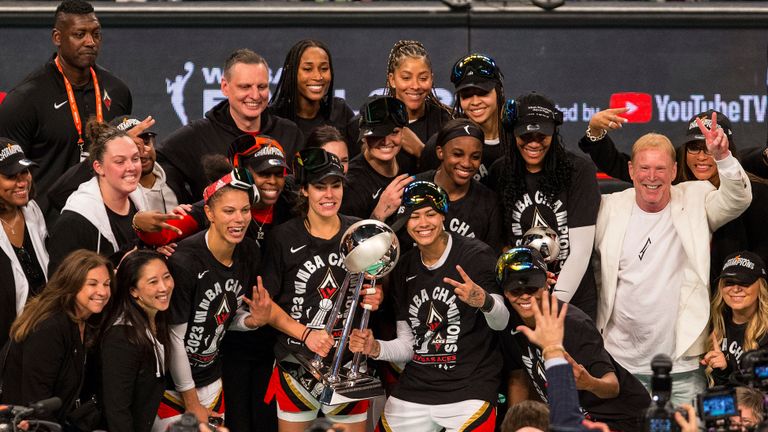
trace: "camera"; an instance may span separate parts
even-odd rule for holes
[[[742,361],[742,376],[747,379],[749,386],[756,389],[764,392],[768,391],[768,350],[764,349],[760,349],[746,352]]]
[[[725,431],[730,430],[731,422],[731,417],[740,415],[737,405],[736,392],[735,388],[728,388],[720,386],[704,391],[697,396],[699,412],[699,416],[705,422],[705,430],[710,431]]]
[[[680,412],[687,420],[687,412],[681,409],[675,410],[670,401],[672,388],[672,378],[670,373],[672,368],[672,361],[670,357],[663,354],[658,354],[651,360],[651,366],[653,373],[651,379],[652,400],[651,405],[647,410],[645,414],[645,431],[652,432],[677,432],[681,430],[675,419],[674,412]]]

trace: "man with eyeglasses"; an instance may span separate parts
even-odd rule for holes
[[[587,418],[607,423],[613,430],[638,431],[642,429],[641,415],[650,403],[650,398],[640,382],[614,361],[603,345],[602,337],[591,319],[575,306],[569,304],[566,312],[563,345],[541,347],[529,340],[519,328],[523,326],[533,330],[536,326],[534,303],[539,304],[548,288],[546,264],[538,251],[529,247],[512,248],[500,257],[496,266],[496,276],[503,289],[505,297],[511,308],[509,324],[500,334],[500,343],[505,361],[505,369],[509,372],[508,389],[508,398],[510,405],[536,396],[529,394],[529,389],[533,388],[542,400],[547,401],[547,380],[545,370],[545,358],[554,351],[559,351],[571,366],[579,394],[579,402]]]

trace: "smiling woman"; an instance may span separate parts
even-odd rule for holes
[[[84,183],[68,198],[61,215],[51,230],[50,255],[49,271],[53,271],[68,253],[77,249],[88,249],[111,258],[116,264],[124,254],[136,244],[137,237],[132,227],[133,218],[137,212],[146,208],[144,196],[137,189],[141,173],[141,162],[137,146],[127,134],[109,125],[92,120],[86,125],[90,143],[90,158],[95,174],[92,179]]]

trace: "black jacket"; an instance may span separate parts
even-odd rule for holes
[[[166,172],[168,185],[175,191],[187,188],[192,197],[196,201],[202,199],[202,192],[209,183],[203,170],[202,157],[208,154],[227,155],[227,149],[234,139],[246,133],[238,129],[231,115],[229,102],[225,99],[205,114],[205,118],[194,121],[170,134],[157,148],[158,161]],[[259,133],[273,137],[281,144],[290,166],[294,154],[303,147],[304,137],[298,128],[294,123],[264,111],[261,115],[261,129]]]
[[[78,136],[73,120],[62,75],[57,71],[53,55],[47,63],[29,75],[9,93],[0,106],[0,135],[17,141],[23,148],[26,156],[41,165],[35,172],[35,183],[41,199],[38,200],[43,213],[47,213],[46,191],[67,169],[79,162],[80,152],[77,144]],[[101,93],[104,121],[108,122],[118,116],[132,113],[132,96],[126,84],[107,70],[97,65],[94,69],[98,79]],[[74,88],[75,98],[80,116],[83,122],[83,135],[85,140],[85,124],[89,117],[96,112],[94,84],[90,81],[83,88]]]
[[[102,393],[102,405],[109,432],[147,432],[151,430],[165,386],[164,370],[159,372],[156,355],[150,347],[138,346],[129,342],[126,325],[114,325],[105,332],[101,345]],[[156,375],[160,372],[160,378]]]
[[[81,341],[78,326],[62,311],[54,314],[43,322],[20,343],[12,342],[3,374],[3,386],[2,403],[26,406],[33,402],[52,397],[59,397],[62,401],[62,408],[53,417],[62,421],[65,414],[72,410],[78,395],[84,375],[85,357],[85,347]]]

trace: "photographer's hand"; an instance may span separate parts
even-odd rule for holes
[[[677,423],[680,426],[681,432],[698,432],[697,419],[695,409],[689,404],[682,404],[680,407],[686,410],[688,419],[686,420],[679,412],[675,412],[674,416]]]
[[[720,347],[720,341],[719,343],[713,331],[711,334],[711,338],[713,345],[713,350],[706,353],[700,364],[708,366],[714,369],[726,369],[728,365],[725,356]]]

